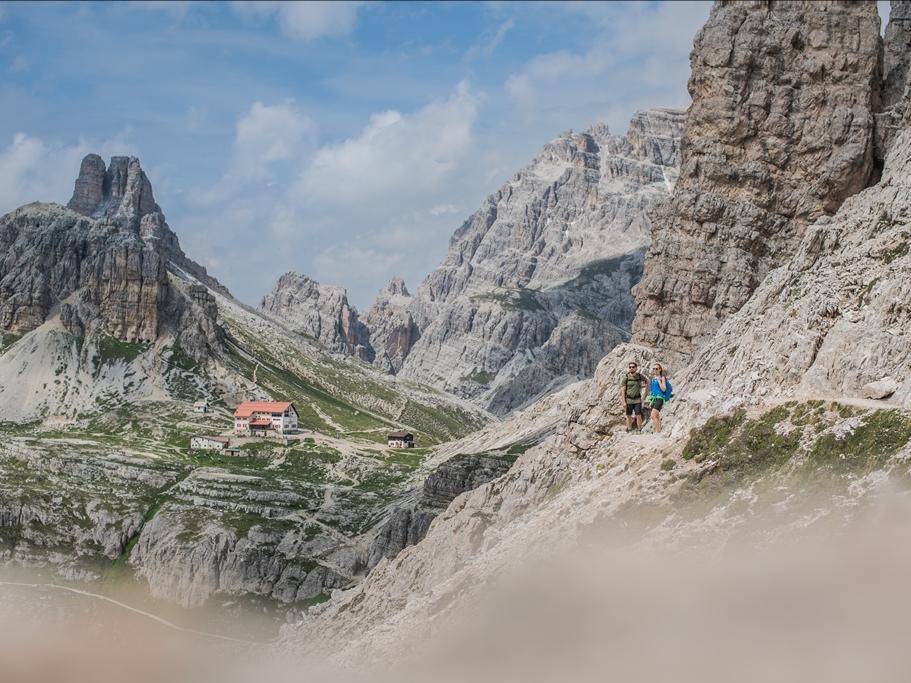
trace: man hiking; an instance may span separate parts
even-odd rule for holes
[[[642,408],[643,400],[647,393],[647,380],[638,370],[637,362],[629,362],[627,373],[621,378],[620,385],[621,401],[624,407],[627,426],[625,431],[630,432],[633,428],[633,418],[635,417],[636,428],[641,431],[642,425]]]

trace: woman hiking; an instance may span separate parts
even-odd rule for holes
[[[655,432],[660,432],[662,427],[661,414],[660,412],[666,402],[670,399],[671,393],[671,385],[664,373],[663,366],[659,363],[654,363],[648,398],[651,409],[651,419],[653,420]]]

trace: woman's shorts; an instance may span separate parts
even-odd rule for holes
[[[642,415],[642,403],[626,403],[626,415],[629,416],[638,415]]]
[[[652,400],[651,406],[652,410],[660,412],[664,404],[664,399],[658,398]]]

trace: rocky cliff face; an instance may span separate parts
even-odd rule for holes
[[[643,250],[649,239],[648,207],[667,195],[676,178],[682,112],[660,109],[637,113],[626,136],[614,136],[602,125],[580,134],[569,132],[547,145],[543,153],[486,202],[453,236],[448,256],[421,286],[407,307],[420,335],[401,363],[400,375],[428,382],[503,414],[564,383],[591,374],[598,359],[626,336],[635,312],[629,290],[640,277]],[[373,340],[377,355],[401,356],[403,335],[396,335],[393,353],[386,352],[383,334]]]
[[[908,94],[908,77],[911,64],[911,3],[906,0],[892,0],[889,21],[886,28],[883,44],[883,58],[882,111],[876,115],[876,154],[878,163],[883,160],[895,138],[902,129],[903,118],[908,114],[909,99]]]
[[[201,360],[219,346],[215,304],[205,287],[180,276],[181,272],[198,275],[205,282],[211,281],[204,269],[187,259],[154,200],[149,182],[136,159],[114,157],[108,170],[98,155],[88,155],[83,162],[68,209],[52,204],[30,204],[0,218],[0,328],[20,335],[34,329],[53,318],[76,337],[102,333],[125,342],[153,342],[166,333],[174,336],[191,356]]]
[[[695,39],[689,88],[693,101],[686,118],[680,176],[672,200],[655,211],[653,238],[646,261],[646,274],[636,290],[637,314],[633,333],[636,341],[661,349],[670,360],[682,360],[711,335],[725,318],[742,307],[767,273],[793,255],[808,225],[821,216],[833,214],[844,200],[867,186],[874,171],[874,115],[881,108],[879,23],[874,3],[826,2],[772,2],[716,3],[708,21]],[[898,81],[899,66],[890,70]]]
[[[514,458],[504,455],[465,454],[457,456],[445,462],[428,475],[417,494],[414,503],[397,507],[391,514],[389,519],[379,530],[372,542],[368,554],[367,566],[372,569],[384,558],[392,559],[405,548],[416,544],[424,538],[434,518],[442,512],[458,495],[474,489],[505,474],[513,463]]]
[[[703,390],[702,400],[726,406],[779,396],[866,397],[888,398],[911,410],[911,305],[911,251],[911,132],[907,129],[897,137],[889,153],[881,182],[846,201],[834,217],[823,217],[807,229],[803,239],[785,265],[768,275],[745,306],[729,318],[696,356],[684,381]],[[869,395],[867,385],[881,381],[882,391]]]
[[[289,272],[280,277],[272,292],[261,300],[260,310],[277,317],[285,322],[296,332],[316,339],[331,351],[354,356],[369,362],[373,357],[366,328],[359,320],[356,310],[348,304],[346,292],[343,288],[321,284],[299,273]]]
[[[370,343],[375,355],[374,362],[386,372],[397,373],[419,337],[420,333],[410,310],[413,300],[402,279],[394,276],[378,294],[373,305],[365,314],[364,322],[369,330]]]

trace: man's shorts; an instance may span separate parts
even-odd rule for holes
[[[629,416],[637,415],[640,416],[642,415],[642,403],[626,403],[626,415]]]
[[[664,404],[664,398],[654,398],[651,403],[651,409],[660,412]]]

